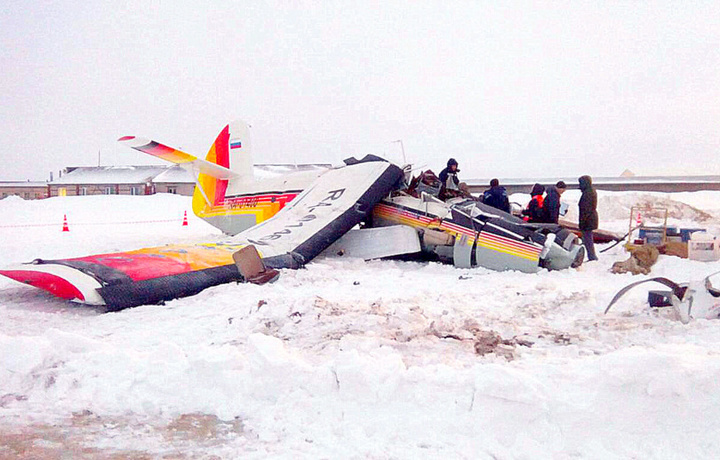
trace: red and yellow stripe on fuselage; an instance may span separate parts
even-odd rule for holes
[[[300,191],[251,193],[234,196],[226,196],[228,185],[228,180],[216,178],[210,175],[200,174],[193,198],[192,204],[194,213],[199,217],[204,218],[213,217],[254,216],[256,224],[263,222],[273,216],[289,202],[296,197]],[[230,126],[226,126],[220,133],[211,147],[206,157],[206,161],[226,168],[230,168],[229,149]]]
[[[488,249],[534,261],[538,261],[542,247],[530,244],[497,234],[485,231],[477,233],[473,230],[454,223],[448,220],[422,215],[422,213],[381,203],[375,206],[373,210],[373,216],[382,219],[399,224],[411,226],[415,228],[427,228],[440,230],[449,233],[458,238],[464,235],[467,236],[467,244],[471,246],[475,244]]]
[[[263,222],[273,216],[298,195],[300,191],[254,194],[246,194],[230,197],[226,197],[209,206],[203,199],[203,205],[199,211],[194,208],[195,213],[200,217],[232,216],[235,215],[254,215],[257,223]],[[195,196],[192,203],[195,207]],[[196,190],[196,197],[198,193]]]

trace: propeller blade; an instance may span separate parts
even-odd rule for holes
[[[656,282],[664,285],[672,289],[673,293],[678,299],[682,300],[687,290],[687,286],[682,286],[669,279],[662,277],[656,277],[632,283],[621,289],[613,298],[605,310],[604,314],[606,314],[615,303],[626,293],[631,289],[641,284],[651,282]]]
[[[710,278],[718,274],[720,274],[720,271],[708,275],[704,280],[704,283],[705,287],[708,291],[713,297],[720,297],[720,289],[713,287],[712,282],[711,283]]]

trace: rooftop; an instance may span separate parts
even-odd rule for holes
[[[66,173],[61,177],[57,178],[50,183],[53,185],[86,184],[139,184],[149,182],[158,175],[167,170],[167,166],[102,166],[98,167],[70,167],[66,168]]]
[[[49,184],[44,181],[0,181],[0,187],[25,187],[30,188],[41,187],[45,187]]]

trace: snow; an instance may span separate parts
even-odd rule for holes
[[[27,262],[39,257],[46,259],[62,258],[135,249],[178,242],[193,242],[208,235],[221,233],[192,214],[191,198],[160,193],[155,195],[135,197],[117,195],[57,197],[41,200],[23,200],[18,197],[8,197],[0,201],[0,213],[3,217],[0,227],[0,253],[3,257],[3,264]],[[60,232],[66,215],[70,232]],[[190,225],[186,227],[181,226],[186,211]]]
[[[162,306],[145,306],[110,314],[61,300],[3,278],[0,287],[0,456],[54,457],[71,452],[100,457],[293,458],[714,458],[720,453],[713,421],[720,419],[720,321],[696,320],[684,326],[665,310],[651,311],[645,307],[646,289],[633,290],[606,316],[601,313],[615,292],[638,277],[609,274],[611,264],[627,256],[619,245],[576,270],[531,274],[460,269],[435,263],[322,258],[297,271],[284,270],[278,282],[265,286],[226,284]],[[189,214],[190,226],[180,226],[183,211],[190,210],[190,197],[160,194],[153,196],[104,196],[64,197],[33,201],[0,199],[0,253],[7,264],[45,258],[78,256],[168,243],[218,239],[218,231]],[[686,281],[720,270],[720,262],[705,263],[661,256],[651,275]],[[626,229],[629,215],[619,211],[621,204],[644,199],[644,194],[600,192],[602,224]],[[710,221],[692,222],[693,213],[686,209],[677,218],[700,228],[717,224],[716,191],[672,195],[672,199],[712,214]],[[508,341],[489,354],[476,354],[475,346],[494,332]],[[63,214],[67,214],[71,232],[61,232]],[[578,199],[569,190],[562,198],[570,203]]]

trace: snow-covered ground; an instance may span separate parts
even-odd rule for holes
[[[228,284],[159,306],[145,306],[109,314],[60,300],[9,280],[0,279],[0,458],[155,458],[653,458],[714,458],[719,457],[720,381],[720,321],[696,320],[684,326],[666,311],[648,311],[645,288],[632,291],[606,317],[601,313],[616,291],[639,277],[609,274],[611,264],[627,257],[620,245],[577,270],[528,274],[463,269],[432,263],[322,259],[298,271],[285,270],[277,283],[263,286]],[[69,257],[155,245],[217,238],[219,232],[189,214],[190,226],[181,226],[183,211],[190,210],[190,198],[170,195],[143,197],[69,197],[26,202],[16,198],[0,200],[0,253],[3,265],[43,258]],[[601,226],[620,231],[628,228],[629,203],[669,199],[681,202],[675,221],[690,226],[717,227],[720,192],[678,194],[600,193]],[[720,262],[704,263],[662,256],[652,273],[686,282],[720,270]],[[697,223],[691,205],[712,215]],[[67,214],[71,232],[61,232],[63,214]],[[569,191],[563,199],[575,203],[578,197]],[[506,343],[491,344],[499,335]]]

